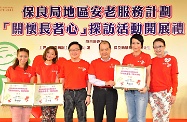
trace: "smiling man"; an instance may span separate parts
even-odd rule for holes
[[[114,66],[120,64],[120,62],[110,57],[111,50],[111,46],[109,42],[107,41],[102,41],[99,45],[99,51],[101,58],[96,59],[92,61],[89,70],[89,79],[90,83],[94,85],[93,97],[94,115],[95,122],[102,122],[103,118],[104,110],[105,106],[106,108],[107,122],[115,122],[117,105],[118,97],[117,90],[115,89],[113,89],[114,84]]]
[[[66,61],[62,64],[60,76],[60,81],[62,82],[64,89],[64,114],[65,122],[73,122],[73,115],[75,107],[77,111],[78,121],[81,122],[87,122],[86,117],[87,105],[91,104],[90,103],[91,91],[91,85],[88,81],[88,73],[89,63],[86,61],[80,58],[80,57],[82,50],[82,45],[77,42],[74,41],[69,44],[68,48],[71,59]]]

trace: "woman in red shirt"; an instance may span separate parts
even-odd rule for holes
[[[53,84],[54,83],[59,83],[59,81],[58,76],[60,68],[59,67],[56,63],[58,59],[58,54],[57,49],[53,46],[48,46],[44,52],[43,57],[44,62],[43,62],[36,68],[37,78],[37,83],[49,83]],[[43,106],[41,107],[42,111],[42,122],[55,122],[56,120],[56,114],[58,106]]]
[[[175,103],[177,90],[178,84],[178,70],[177,61],[175,57],[167,54],[165,52],[165,42],[162,38],[158,38],[154,40],[153,45],[154,51],[156,55],[156,57],[152,59],[151,79],[150,86],[150,92],[149,94],[150,98],[150,103],[152,110],[153,117],[153,121],[156,121],[169,122],[169,115],[171,108],[171,104]]]
[[[15,59],[15,63],[7,69],[5,76],[7,77],[7,82],[15,82],[24,83],[33,83],[34,81],[34,72],[32,68],[28,64],[29,54],[29,50],[25,48],[21,48],[17,50],[17,58]],[[18,107],[11,106],[12,120],[12,122],[29,122],[30,115],[32,107],[26,107],[22,106]]]
[[[137,90],[130,90],[126,88],[125,89],[125,96],[128,113],[128,122],[145,122],[146,120],[146,111],[148,100],[148,93],[150,82],[150,75],[151,63],[151,59],[150,55],[141,51],[141,48],[143,48],[143,44],[144,40],[142,35],[138,34],[134,34],[130,39],[130,45],[133,51],[132,53],[126,55],[123,60],[123,65],[133,66],[137,66],[146,67],[146,80],[144,81],[146,84],[144,88]]]

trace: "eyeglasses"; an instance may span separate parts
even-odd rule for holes
[[[153,47],[155,49],[159,49],[163,47],[166,47],[164,46],[160,46],[162,45]]]
[[[81,49],[71,49],[68,51],[73,52],[75,51],[76,52],[80,50]]]

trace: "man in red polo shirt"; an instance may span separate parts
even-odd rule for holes
[[[110,57],[111,50],[111,46],[109,42],[107,41],[102,41],[99,45],[99,50],[101,57],[92,61],[88,72],[89,76],[89,82],[94,85],[93,97],[94,115],[95,122],[102,122],[103,118],[104,110],[105,105],[106,107],[107,122],[115,122],[117,106],[118,97],[117,90],[115,89],[113,89],[114,81],[114,66],[120,64],[120,62]]]
[[[87,105],[91,104],[90,103],[91,91],[91,85],[88,81],[88,73],[89,63],[86,61],[82,59],[80,59],[80,55],[82,50],[82,45],[77,42],[71,42],[68,47],[71,59],[64,62],[61,67],[60,77],[60,81],[62,82],[64,89],[64,114],[65,122],[73,122],[73,113],[75,108],[76,108],[79,122],[87,122],[86,117]],[[87,87],[87,91],[86,89]]]

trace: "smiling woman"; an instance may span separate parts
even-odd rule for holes
[[[152,109],[153,119],[154,121],[158,121],[169,122],[169,118],[171,107],[171,105],[175,103],[177,90],[178,84],[178,66],[177,59],[173,56],[166,54],[165,53],[165,47],[166,45],[164,39],[160,38],[158,38],[153,41],[153,46],[156,57],[152,59],[151,79],[150,90],[150,95],[149,93],[150,99],[150,104]]]
[[[137,90],[130,90],[127,88],[125,88],[125,96],[127,108],[128,114],[128,121],[134,121],[132,122],[141,121],[143,122],[146,121],[146,111],[148,100],[148,93],[150,81],[150,76],[151,62],[151,58],[149,54],[142,52],[142,51],[144,40],[143,36],[139,34],[134,34],[130,39],[130,45],[131,47],[133,52],[125,56],[124,55],[123,63],[121,64],[126,65],[131,67],[136,66],[141,66],[146,68],[146,80],[145,82],[146,84],[144,88]]]
[[[17,56],[13,65],[8,68],[5,75],[7,79],[7,82],[20,83],[33,83],[34,79],[34,72],[31,66],[28,65],[29,51],[29,50],[25,48],[21,48],[17,50]],[[26,107],[22,106],[16,107],[18,106],[11,106],[10,108],[12,116],[12,122],[22,122],[20,121],[28,122],[30,117],[31,109],[31,107]]]

